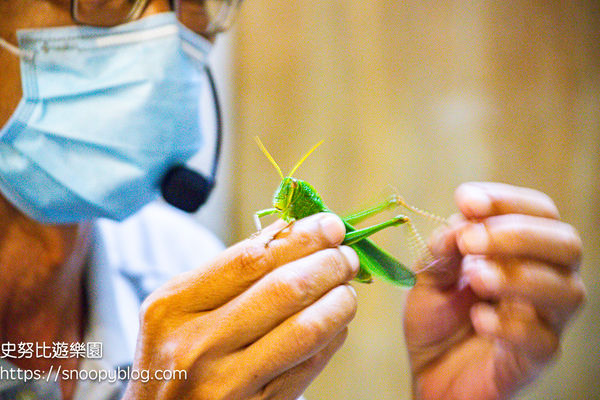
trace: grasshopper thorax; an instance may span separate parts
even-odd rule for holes
[[[273,197],[273,207],[280,211],[282,218],[286,220],[299,219],[319,212],[326,211],[325,207],[322,200],[314,188],[308,182],[288,176],[283,179],[280,184]]]

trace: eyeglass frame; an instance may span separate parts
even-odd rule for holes
[[[131,10],[125,18],[117,23],[102,25],[94,25],[92,26],[101,26],[108,27],[115,26],[136,20],[140,17],[151,0],[135,0]],[[77,6],[80,0],[70,0],[70,11],[72,19],[77,23],[83,25],[92,25],[89,22],[82,21],[77,17],[78,13]],[[213,30],[209,29],[211,26],[210,21],[206,28],[202,33],[212,35],[226,30],[228,27],[224,29],[215,29]],[[175,9],[174,0],[169,0],[170,8],[176,11]],[[238,0],[233,7],[238,7],[242,0]]]

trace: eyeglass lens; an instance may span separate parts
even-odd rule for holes
[[[114,26],[130,20],[136,18],[145,6],[147,0],[72,0],[72,11],[74,19],[83,24],[98,26]]]
[[[173,0],[174,7],[180,21],[189,28],[198,33],[216,33],[224,31],[230,27],[236,10],[241,0]],[[149,0],[72,0],[72,11],[74,19],[79,23],[97,26],[114,26],[138,18]]]

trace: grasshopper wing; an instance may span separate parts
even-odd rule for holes
[[[352,248],[356,251],[360,261],[361,270],[357,279],[364,282],[370,281],[370,273],[374,274],[396,285],[406,286],[410,287],[415,285],[416,279],[415,274],[407,267],[394,258],[394,257],[379,247],[371,239],[364,239],[351,245]],[[354,227],[345,221],[346,232],[355,231]]]
[[[373,242],[369,239],[365,239],[352,245],[359,257],[361,267],[374,274],[394,284],[411,287],[415,285],[416,279],[415,274],[409,269],[384,250],[380,248]]]

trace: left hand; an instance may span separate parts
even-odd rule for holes
[[[412,368],[415,399],[443,399],[486,400],[507,398],[536,376],[558,351],[561,333],[567,322],[585,300],[585,290],[578,271],[581,255],[581,240],[573,227],[560,221],[557,209],[549,197],[534,190],[493,183],[470,183],[461,185],[456,192],[456,201],[462,215],[455,217],[452,223],[434,236],[431,243],[432,251],[437,259],[434,265],[418,276],[417,283],[408,296],[405,317],[405,332]]]
[[[284,221],[279,220],[252,237],[230,247],[203,266],[175,277],[150,294],[142,304],[140,315],[140,329],[133,369],[157,378],[130,380],[124,397],[128,400],[189,400],[193,399],[278,400],[296,400],[342,345],[347,333],[347,327],[356,312],[356,293],[347,283],[359,271],[359,259],[350,247],[341,246],[345,233],[345,228],[340,218],[330,213],[321,213],[297,221],[282,233]],[[174,379],[159,379],[167,371],[173,372]],[[281,233],[274,239],[275,231]]]

